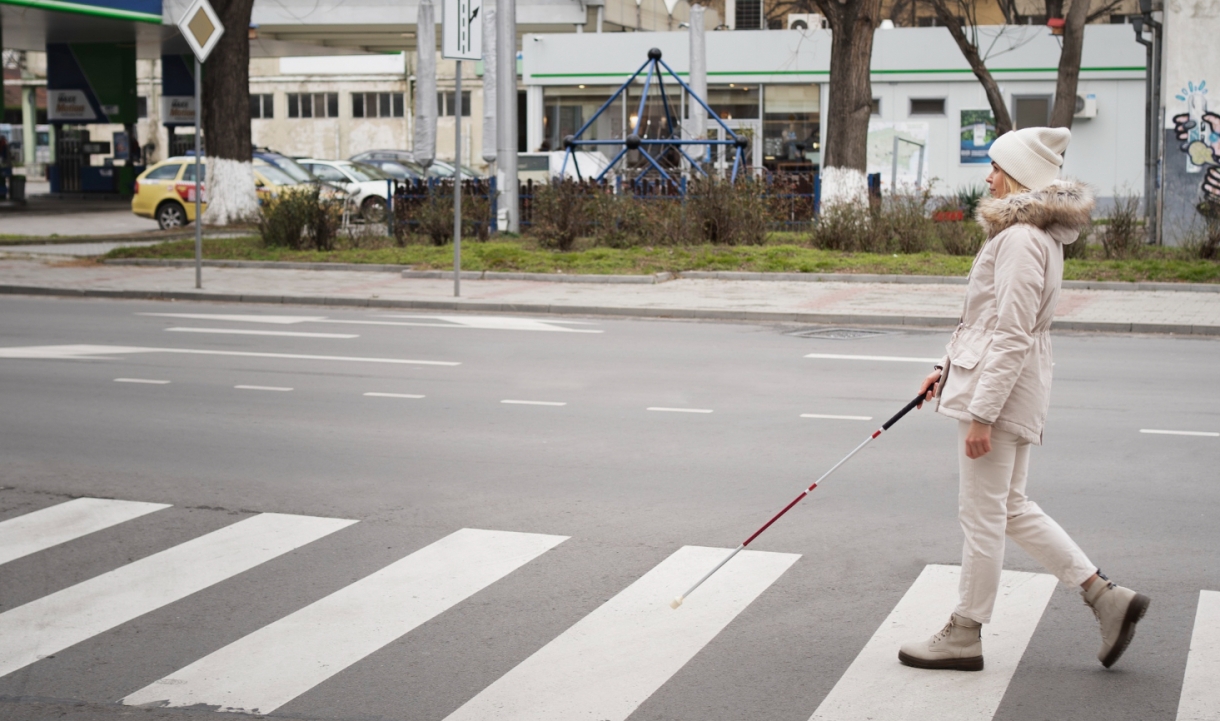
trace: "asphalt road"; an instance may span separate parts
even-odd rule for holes
[[[981,674],[917,672],[868,656],[870,639],[896,627],[896,608],[919,608],[916,637],[937,631],[953,608],[920,602],[914,589],[960,561],[954,423],[925,407],[877,440],[750,546],[768,554],[738,558],[675,612],[666,605],[708,566],[688,545],[731,549],[911,398],[930,363],[872,358],[939,358],[948,333],[913,329],[849,340],[797,337],[792,326],[657,321],[414,315],[306,307],[0,298],[0,553],[5,523],[82,496],[171,505],[0,563],[0,719],[209,718],[229,702],[178,672],[236,642],[268,652],[251,669],[274,669],[284,700],[256,707],[276,717],[311,719],[577,718],[684,719],[855,719],[827,701],[878,683],[890,690],[909,683],[876,718],[1174,720],[1177,716],[1201,591],[1220,591],[1219,437],[1140,431],[1220,432],[1219,339],[1059,333],[1052,408],[1044,446],[1034,449],[1030,493],[1113,579],[1150,595],[1154,603],[1127,655],[1109,672],[1096,663],[1096,623],[1073,590],[1060,586],[1023,605],[1031,626],[984,639],[989,668]],[[275,624],[462,529],[513,532],[437,558],[419,587],[446,589],[510,552],[516,538],[553,544],[495,576],[449,596],[412,626],[344,631],[361,614],[321,604],[317,622],[289,627],[285,638],[307,639],[294,652],[274,639]],[[56,646],[38,623],[81,629],[98,622],[96,581],[148,597],[140,584],[176,584],[214,561],[155,567],[160,554],[264,515],[345,519],[355,522],[274,553],[253,542],[246,564]],[[190,708],[137,708],[116,703],[148,687],[153,699],[194,698]],[[1006,570],[1042,573],[1025,553],[1009,545]],[[359,636],[377,640],[344,661],[335,660],[339,644]],[[156,571],[137,583],[114,575],[139,561]],[[313,654],[314,681],[292,681],[294,664]],[[388,619],[422,601],[413,596],[371,614]],[[14,634],[31,638],[31,662],[18,662]],[[5,617],[37,618],[4,638]],[[1214,683],[1188,692],[1220,706]],[[1012,583],[1028,591],[1047,579],[1016,574]],[[237,677],[255,672],[228,660],[214,666]],[[632,589],[665,610],[640,609]],[[999,649],[1016,642],[1007,671]]]

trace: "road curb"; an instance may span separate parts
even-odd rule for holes
[[[958,322],[957,317],[808,313],[668,308],[656,308],[450,301],[394,300],[396,299],[220,293],[198,291],[159,291],[80,289],[9,285],[0,285],[0,295],[17,295],[148,300],[226,302],[256,304],[383,308],[425,310],[603,316],[620,317],[803,323],[826,325],[904,326],[930,328],[954,327]],[[1055,330],[1125,333],[1220,336],[1220,326],[1180,324],[1155,324],[1120,322],[1057,321],[1052,325]]]
[[[899,275],[876,274],[708,271],[663,272],[650,275],[614,275],[485,271],[462,271],[462,280],[512,280],[615,284],[654,284],[676,279],[741,281],[868,283],[915,285],[965,285],[968,278],[955,276]],[[453,270],[414,270],[408,265],[317,262],[217,260],[202,260],[204,267],[297,270],[375,272],[400,272],[403,278],[430,279],[453,279]],[[1220,284],[1193,283],[1096,281],[1064,280],[1061,286],[1066,289],[1082,290],[1201,292],[1220,293]],[[102,262],[109,265],[161,267],[194,267],[194,261],[187,259],[107,259]]]

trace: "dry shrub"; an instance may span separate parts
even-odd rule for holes
[[[1140,257],[1143,248],[1144,240],[1140,212],[1140,196],[1129,192],[1115,194],[1114,205],[1107,222],[1101,230],[1101,243],[1106,257],[1113,259],[1127,259]]]
[[[986,234],[978,224],[972,220],[940,223],[935,227],[944,250],[947,254],[958,256],[975,256],[986,240]]]
[[[1093,230],[1092,225],[1083,227],[1075,242],[1063,246],[1064,259],[1082,259],[1088,256],[1088,243]]]
[[[686,206],[688,223],[692,226],[693,236],[703,243],[730,245],[759,245],[765,242],[770,209],[764,184],[758,181],[747,179],[734,183],[713,179],[697,179],[689,184]]]
[[[453,181],[434,181],[430,183],[407,184],[407,192],[396,195],[394,202],[394,233],[396,244],[403,247],[412,235],[422,236],[435,246],[442,246],[453,241],[454,232]],[[462,238],[486,241],[490,231],[490,200],[481,184],[464,183],[462,199]]]
[[[572,179],[556,180],[550,184],[535,186],[533,191],[532,224],[529,232],[537,238],[540,246],[567,252],[572,249],[578,237],[588,232],[590,224],[589,211],[596,191]]]
[[[932,246],[935,235],[933,222],[929,217],[929,211],[932,200],[932,183],[919,188],[893,193],[883,199],[876,214],[874,232],[862,236],[866,244],[858,249],[865,252],[883,253],[893,251],[904,253],[917,253],[927,250]]]
[[[342,199],[320,198],[320,188],[316,187],[310,189],[286,190],[260,208],[258,223],[259,231],[265,245],[290,248],[294,250],[332,250],[342,221]]]
[[[868,206],[850,203],[840,203],[822,208],[812,232],[811,243],[814,247],[825,250],[842,251],[855,251],[869,243],[867,236],[872,232],[872,217]]]
[[[1220,260],[1220,202],[1206,200],[1199,203],[1196,208],[1203,220],[1202,228],[1198,229],[1188,237],[1185,246],[1190,255],[1203,260]]]

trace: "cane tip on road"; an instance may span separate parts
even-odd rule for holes
[[[670,603],[671,608],[676,610],[681,606],[684,600],[682,596],[678,596],[673,599]]]

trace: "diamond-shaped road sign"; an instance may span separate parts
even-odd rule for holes
[[[205,62],[208,56],[224,32],[223,26],[208,0],[193,0],[178,22],[177,27],[190,46],[194,54],[200,63]]]
[[[442,57],[452,59],[482,60],[482,21],[481,16],[483,0],[443,0]]]

